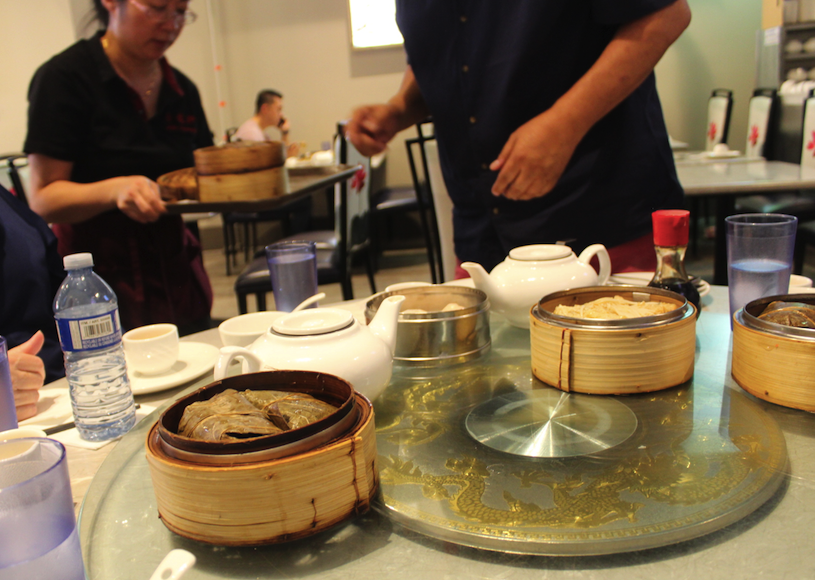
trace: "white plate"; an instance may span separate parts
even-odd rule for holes
[[[205,343],[181,341],[179,345],[179,359],[170,370],[158,375],[146,375],[136,372],[128,372],[131,383],[131,388],[134,395],[140,395],[152,393],[172,388],[181,385],[194,379],[213,369],[219,354],[219,348]]]
[[[729,151],[715,152],[711,151],[709,152],[705,152],[703,156],[709,158],[713,159],[724,158],[729,158],[738,157],[742,155],[741,151],[733,150],[727,150]]]
[[[623,272],[625,273],[614,274],[609,277],[609,284],[633,285],[640,286],[647,286],[653,277],[654,272]],[[701,297],[707,295],[710,291],[710,286],[705,280],[701,280],[697,288]]]

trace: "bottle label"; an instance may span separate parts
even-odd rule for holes
[[[96,350],[116,345],[120,342],[122,336],[119,318],[118,309],[102,315],[84,318],[57,318],[57,328],[61,346],[64,352],[70,352]]]

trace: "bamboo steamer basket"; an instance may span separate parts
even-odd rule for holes
[[[278,197],[288,193],[289,186],[286,168],[282,166],[249,172],[229,174],[205,175],[198,174],[198,198],[200,202],[248,201]]]
[[[626,286],[597,286],[561,291],[546,296],[530,310],[530,327],[532,370],[537,379],[566,392],[615,395],[649,392],[670,388],[690,380],[694,370],[696,309],[680,295],[663,289]],[[677,308],[664,314],[623,320],[590,320],[554,315],[553,311],[558,304],[573,305],[582,304],[604,297],[620,296],[631,301],[659,301],[673,303]]]
[[[315,534],[369,509],[372,497],[377,488],[376,447],[373,406],[362,394],[354,394],[359,413],[357,421],[345,436],[335,441],[307,452],[278,459],[228,466],[203,465],[174,458],[164,453],[155,424],[147,436],[147,457],[160,517],[167,528],[181,536],[210,544],[229,546],[247,546],[286,542]]]
[[[758,319],[759,315],[770,302],[777,300],[815,304],[815,297],[811,294],[790,294],[760,298],[751,302],[734,314],[731,371],[734,380],[746,391],[756,397],[775,404],[815,413],[815,329],[794,328]]]
[[[286,158],[286,152],[285,145],[281,142],[275,141],[263,142],[240,141],[221,145],[196,149],[193,153],[195,161],[195,167],[199,176],[208,175],[234,174],[255,171],[283,166]]]

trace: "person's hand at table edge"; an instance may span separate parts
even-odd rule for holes
[[[18,422],[34,416],[37,411],[37,402],[39,398],[39,389],[43,386],[45,378],[45,371],[44,364],[41,358],[37,356],[44,343],[44,334],[38,330],[28,341],[16,347],[9,349],[8,354],[10,372]]]

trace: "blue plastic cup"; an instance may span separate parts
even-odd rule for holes
[[[792,267],[797,225],[797,218],[788,214],[738,214],[726,218],[726,231],[731,329],[734,313],[753,300],[767,296],[787,294]]]
[[[302,302],[316,294],[318,286],[316,257],[317,253],[315,241],[289,241],[276,243],[266,246],[267,263],[269,268],[276,309],[277,311],[290,312]]]
[[[58,578],[62,580],[84,580],[85,575],[76,523],[65,449],[62,444],[54,440],[42,438],[23,438],[0,443],[0,578],[7,580],[28,580],[36,578]]]

